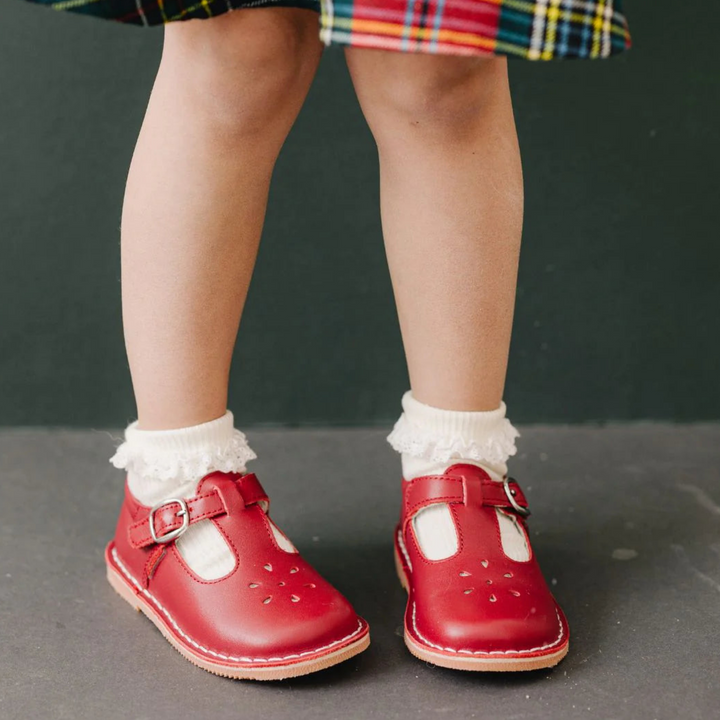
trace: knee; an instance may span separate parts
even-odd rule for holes
[[[222,125],[227,131],[245,134],[268,133],[274,126],[291,124],[304,98],[315,71],[322,47],[318,38],[316,15],[307,11],[270,8],[235,11],[213,19],[177,23],[167,29],[161,71],[172,77],[172,86],[194,110],[208,121]]]
[[[400,128],[412,127],[425,138],[429,134],[440,133],[442,137],[456,139],[476,126],[499,101],[509,100],[506,59],[502,58],[476,58],[388,53],[376,54],[361,50],[348,58],[360,101],[371,129],[379,142],[395,135]]]

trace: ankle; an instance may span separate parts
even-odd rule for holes
[[[402,398],[403,412],[387,438],[392,447],[401,454],[403,475],[406,481],[423,475],[440,474],[452,464],[464,462],[476,465],[486,471],[493,480],[500,481],[507,473],[507,460],[516,453],[515,440],[520,434],[506,417],[506,406],[503,401],[498,408],[488,411],[457,411],[438,408],[420,402],[414,398],[411,391],[407,391]]]
[[[243,433],[234,428],[233,414],[228,410],[223,416],[208,422],[189,427],[166,430],[140,430],[137,421],[126,427],[124,441],[110,460],[113,466],[127,470],[127,484],[132,495],[144,505],[153,505],[170,497],[192,498],[201,479],[212,471],[244,473],[248,461],[256,458]],[[221,533],[211,520],[205,519],[190,527],[176,542],[175,546],[185,562],[195,574],[207,581],[216,580],[232,572],[235,566],[235,556]]]
[[[507,473],[507,459],[516,453],[514,441],[520,434],[505,417],[506,407],[503,401],[497,409],[489,411],[454,411],[433,407],[420,402],[408,391],[402,397],[403,412],[387,439],[393,448],[401,453],[403,476],[406,482],[421,476],[442,474],[452,465],[459,463],[475,465],[487,473],[493,481],[501,482]],[[457,529],[448,504],[441,502],[424,507],[412,519],[415,536],[423,555],[432,561],[448,558],[457,552],[459,545]],[[525,558],[529,552],[524,536],[514,532],[514,527],[507,531],[500,527],[506,552],[514,557]]]

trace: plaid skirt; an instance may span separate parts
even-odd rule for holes
[[[59,10],[71,11],[131,24],[149,26],[184,20],[211,18],[236,9],[273,6],[297,7],[317,11],[320,17],[320,38],[327,45],[335,44],[406,51],[460,55],[500,55],[515,56],[530,60],[548,60],[560,58],[605,58],[630,48],[631,40],[620,0],[27,0]]]

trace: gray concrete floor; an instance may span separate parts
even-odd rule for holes
[[[273,498],[273,516],[312,562],[352,600],[370,623],[373,642],[368,652],[342,666],[302,679],[261,684],[224,680],[201,671],[181,658],[146,619],[130,610],[105,583],[102,550],[112,531],[122,492],[121,474],[106,463],[115,442],[106,431],[7,430],[0,432],[0,718],[184,719],[191,718],[327,719],[332,718],[579,718],[720,718],[720,426],[522,427],[521,452],[512,462],[512,472],[527,489],[534,511],[531,524],[535,549],[571,624],[571,655],[555,670],[513,675],[466,674],[436,668],[413,659],[403,647],[401,625],[405,596],[394,575],[390,534],[398,509],[398,461],[379,430],[260,430],[247,433],[260,458],[252,465]]]

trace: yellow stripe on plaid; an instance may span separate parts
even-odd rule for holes
[[[205,11],[207,17],[213,17],[213,13],[211,10],[210,0],[201,0],[191,5],[172,15],[168,15],[165,10],[165,0],[157,0],[157,5],[162,17],[163,23],[168,23],[180,20],[187,15],[192,13],[201,8]],[[52,3],[51,7],[56,10],[71,10],[75,8],[83,7],[103,1],[101,0],[60,0]]]
[[[534,16],[533,26],[539,21],[545,24],[545,41],[539,45],[543,48],[542,55],[537,48],[531,47],[522,55],[531,59],[538,59],[549,60],[553,58],[556,45],[557,27],[560,22],[567,22],[574,25],[584,25],[593,28],[593,41],[590,56],[594,58],[601,56],[602,52],[601,40],[606,39],[611,35],[626,37],[626,32],[624,28],[612,23],[611,16],[612,11],[605,0],[599,0],[595,16],[591,16],[561,7],[562,0],[550,0],[552,6],[548,7],[542,0],[535,2],[530,2],[523,0],[490,0],[490,1]],[[507,47],[513,48],[517,46],[511,45]]]
[[[542,37],[543,29],[546,25],[547,7],[548,0],[537,0],[532,6],[533,22],[530,37],[530,45],[528,51],[528,58],[534,60],[541,58],[540,49],[542,46]]]
[[[626,30],[621,26],[614,24],[609,17],[602,18],[592,17],[562,8],[558,8],[558,14],[556,20],[556,26],[558,20],[565,22],[569,22],[575,25],[585,25],[593,28],[593,44],[590,57],[601,57],[601,47],[600,42],[602,38],[606,38],[610,35],[615,35],[619,37],[626,37]],[[553,33],[553,45],[555,40],[555,33]],[[603,10],[603,14],[607,14],[607,10]]]
[[[597,21],[597,17],[588,17],[587,15],[572,11],[562,8],[558,8],[559,14],[558,19],[564,21],[569,20],[576,24],[582,24],[595,27]],[[615,31],[622,35],[625,34],[624,29],[612,24],[610,20],[606,21],[612,26]]]
[[[187,15],[193,13],[198,9],[203,8],[209,17],[213,17],[213,15],[208,9],[208,0],[199,0],[201,1],[194,4],[171,16],[169,16],[165,22],[171,22],[181,20]]]
[[[595,10],[595,14],[592,20],[593,35],[592,36],[592,43],[590,55],[592,57],[598,57],[600,53],[600,37],[602,29],[604,4],[601,0],[599,0]]]
[[[193,0],[28,0],[60,10],[69,10],[132,24],[149,26],[194,18],[211,18],[234,9],[275,5],[321,10],[321,40],[327,45],[337,42],[353,45],[434,53],[511,55],[530,60],[549,60],[562,57],[598,58],[621,52],[632,45],[622,7],[622,0],[438,0],[435,5],[424,0],[422,13],[417,8],[418,0],[337,0],[339,7],[334,7],[333,0]]]
[[[330,23],[323,18],[323,31],[343,31],[351,35],[355,33],[362,35],[377,35],[397,39],[407,38],[425,43],[436,37],[441,44],[463,45],[480,48],[489,52],[500,52],[514,55],[524,58],[530,57],[531,49],[524,46],[481,37],[473,34],[450,30],[436,30],[429,28],[407,27],[401,24],[382,21],[340,17],[335,15]],[[579,14],[564,12],[558,7],[551,8],[555,28],[550,34],[550,49],[537,54],[534,59],[552,60],[556,37],[557,17],[571,17],[577,22],[583,21],[587,25],[592,24],[593,20]],[[616,34],[624,36],[624,30],[613,26],[612,29]],[[553,0],[554,6],[562,0]]]
[[[61,2],[56,2],[51,5],[52,8],[58,10],[71,10],[75,8],[84,6],[101,1],[99,0],[65,0]]]
[[[592,51],[591,56],[598,56],[594,54],[597,48],[598,55],[602,53],[602,49],[600,47],[601,39],[604,40],[608,37],[608,27],[610,20],[608,17],[607,6],[604,0],[599,0],[596,11],[596,15],[593,24],[594,31]]]
[[[543,51],[541,55],[541,59],[546,60],[552,59],[556,45],[556,41],[558,20],[560,16],[560,4],[563,0],[551,0],[551,4],[546,13],[545,40],[543,46]]]

